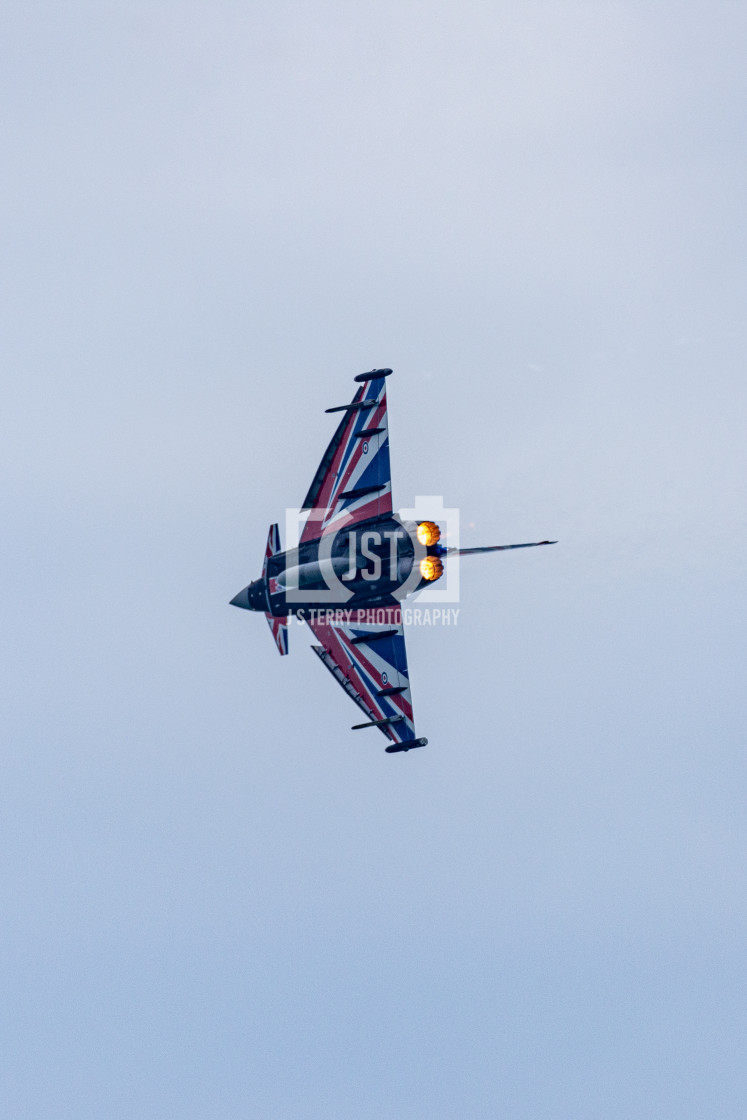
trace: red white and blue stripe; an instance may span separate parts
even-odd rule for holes
[[[302,507],[311,511],[301,536],[301,541],[316,539],[322,535],[366,520],[391,514],[392,505],[386,389],[385,379],[381,377],[366,381],[356,393],[342,420],[324,456]]]
[[[308,623],[321,644],[311,647],[350,696],[372,721],[388,721],[379,728],[394,744],[416,739],[404,635],[400,608],[391,608],[386,612],[391,621],[383,624],[375,618],[382,613],[374,609],[354,611],[350,622],[316,620]]]
[[[277,647],[281,655],[287,655],[289,651],[288,634],[288,617],[275,617],[268,611],[265,615]],[[263,563],[262,577],[266,578],[269,559],[280,551],[280,540],[279,527],[277,523],[270,525]],[[272,590],[271,586],[274,580],[268,580],[268,588]]]

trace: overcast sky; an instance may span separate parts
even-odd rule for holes
[[[3,628],[1,1083],[4,1114],[17,1120],[455,1120],[743,1120],[747,1106],[745,778],[745,152],[747,9],[742,3],[319,3],[20,3],[7,0],[0,14],[3,284],[0,567]],[[351,399],[354,373],[390,365],[389,395],[394,504],[432,493],[461,511],[464,546],[557,538],[557,547],[465,560],[457,629],[411,628],[407,636],[417,727],[428,749],[387,757],[378,732],[349,732],[358,713],[308,651],[310,632],[293,627],[290,658],[279,659],[264,619],[228,607],[228,599],[259,573],[268,525],[302,500],[336,422],[323,409]]]

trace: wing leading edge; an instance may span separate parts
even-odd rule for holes
[[[387,752],[392,753],[426,745],[427,739],[416,738],[401,609],[397,608],[353,610],[349,621],[314,620],[308,623],[321,644],[311,647],[349,696],[368,717],[366,722],[355,725],[354,730],[376,725],[390,741]]]
[[[356,379],[364,380],[350,404],[326,410],[330,412],[343,411],[344,415],[324,455],[301,508],[311,512],[301,535],[301,541],[318,538],[325,533],[375,517],[384,517],[392,512],[391,481],[388,430],[388,416],[385,378],[391,370],[375,370]]]

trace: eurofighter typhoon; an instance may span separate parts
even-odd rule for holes
[[[360,384],[351,403],[325,410],[343,416],[319,465],[301,509],[309,513],[295,547],[282,552],[278,523],[270,526],[261,575],[230,600],[233,606],[265,614],[280,655],[288,654],[288,619],[293,614],[306,621],[319,642],[310,648],[367,718],[352,729],[378,728],[387,739],[386,753],[404,752],[427,745],[427,739],[416,735],[401,606],[406,597],[434,584],[442,577],[450,554],[465,555],[553,544],[549,541],[462,549],[444,546],[441,529],[435,521],[404,521],[393,512],[388,431],[386,380],[393,370],[384,368],[361,374],[353,379]]]

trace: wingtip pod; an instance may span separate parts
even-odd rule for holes
[[[393,372],[391,368],[381,368],[379,369],[374,369],[368,372],[357,375],[354,377],[354,381],[359,382],[364,382],[389,376]]]
[[[386,753],[393,753],[406,752],[414,748],[423,747],[428,744],[428,738],[422,737],[391,744],[385,748]]]

